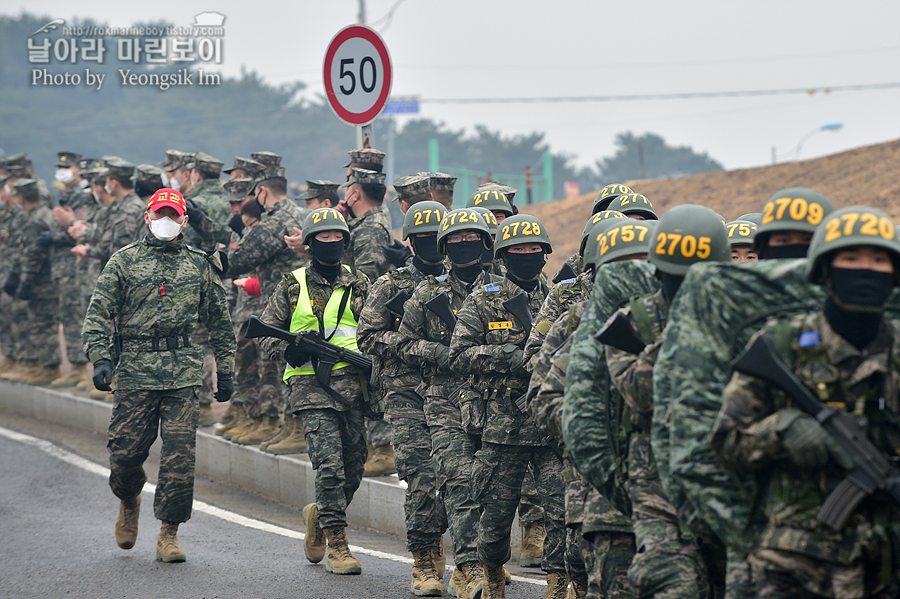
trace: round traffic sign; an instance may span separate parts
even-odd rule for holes
[[[390,92],[392,80],[392,71],[390,57],[386,45],[374,30],[366,26],[352,25],[340,30],[329,44],[324,61],[324,85],[330,106],[340,119],[352,125],[367,125],[376,119],[386,105]]]

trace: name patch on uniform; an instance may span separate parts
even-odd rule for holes
[[[438,281],[441,282],[447,281],[446,280],[448,275],[441,275],[434,278]]]
[[[576,282],[576,278],[571,278],[569,279],[561,280],[559,284],[564,285],[574,284]]]
[[[510,329],[512,328],[512,321],[495,321],[493,322],[489,322],[489,330],[493,330]]]
[[[799,339],[799,343],[800,347],[804,347],[817,346],[820,342],[820,338],[817,332],[809,332],[801,335]]]
[[[501,287],[500,285],[489,285],[485,286],[485,291],[490,292],[495,292],[500,291]]]

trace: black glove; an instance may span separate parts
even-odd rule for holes
[[[217,390],[214,394],[216,401],[221,403],[227,401],[232,397],[234,390],[233,375],[227,374],[217,373]]]
[[[93,365],[94,369],[92,379],[95,388],[102,391],[111,391],[111,387],[113,372],[112,364],[110,360],[106,359],[99,359]]]
[[[7,294],[14,297],[19,286],[20,278],[18,272],[9,272],[4,285],[3,289]]]
[[[853,467],[853,462],[831,436],[814,417],[794,408],[785,408],[777,412],[776,430],[781,434],[783,444],[791,461],[802,470],[822,469],[833,461],[845,469]]]
[[[413,257],[413,255],[409,247],[401,243],[396,238],[391,246],[382,245],[383,254],[390,263],[398,268],[405,266],[408,261]]]
[[[53,245],[54,241],[54,233],[51,231],[45,231],[40,234],[36,240],[36,245],[41,248],[47,248]]]
[[[242,219],[240,214],[232,216],[227,225],[240,236],[242,237],[245,226]]]
[[[33,289],[32,283],[26,281],[20,282],[17,292],[17,297],[22,300],[28,300],[32,299],[33,293],[32,295]]]
[[[297,345],[289,345],[284,352],[284,358],[291,366],[297,368],[310,360],[310,354],[304,351]]]
[[[449,346],[441,344],[435,350],[435,360],[439,368],[445,370],[449,370],[450,360],[450,355]]]
[[[185,212],[188,217],[188,224],[196,230],[200,231],[200,226],[203,220],[208,218],[203,211],[192,204],[187,204]]]

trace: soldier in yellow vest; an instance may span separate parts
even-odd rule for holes
[[[303,347],[272,338],[262,338],[260,346],[273,360],[287,361],[284,380],[289,387],[289,400],[293,416],[300,419],[305,432],[309,456],[316,473],[316,502],[306,506],[303,511],[306,526],[305,555],[310,562],[317,563],[327,556],[326,571],[337,574],[359,574],[362,566],[350,553],[345,532],[347,507],[360,483],[367,454],[364,432],[364,412],[368,399],[366,374],[345,362],[334,363],[327,384],[322,369],[328,367],[303,351]],[[369,283],[366,276],[341,263],[345,243],[349,237],[349,229],[342,215],[334,208],[320,208],[309,213],[303,223],[303,242],[312,257],[310,265],[285,274],[270,297],[261,319],[265,323],[294,332],[317,331],[329,342],[346,349],[357,350],[356,338],[357,322],[366,300]]]

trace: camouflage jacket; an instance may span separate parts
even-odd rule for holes
[[[0,248],[5,258],[0,261],[0,275],[4,281],[8,273],[14,271],[18,270],[18,259],[21,248],[18,246],[19,236],[20,219],[24,212],[19,204],[14,204],[9,208],[0,202]]]
[[[44,232],[51,231],[57,226],[50,209],[42,204],[39,204],[29,212],[23,221],[20,232],[22,243],[22,260],[20,272],[22,282],[30,283],[36,288],[52,286],[51,273],[51,254],[46,247],[42,247],[37,244],[38,237]]]
[[[91,238],[86,237],[84,241],[89,244],[87,256],[100,261],[101,266],[105,265],[114,252],[139,239],[147,230],[143,217],[146,207],[137,195],[132,192],[123,198],[110,204],[105,211],[95,215],[96,227]]]
[[[196,186],[184,198],[192,203],[206,215],[207,219],[202,220],[199,231],[195,229],[191,231],[192,235],[196,234],[203,249],[209,250],[214,249],[217,243],[227,246],[231,240],[229,233],[234,232],[226,226],[231,216],[228,199],[221,182],[217,179],[206,179]],[[204,226],[213,234],[205,235]]]
[[[369,282],[364,274],[343,269],[332,284],[311,268],[306,269],[308,291],[313,312],[322,318],[326,306],[334,290],[344,287],[351,289],[351,297],[345,309],[350,310],[358,322],[368,296]],[[299,298],[300,286],[292,273],[285,273],[267,300],[261,321],[288,331]],[[348,407],[324,393],[307,392],[306,390],[319,388],[314,376],[295,376],[290,379],[293,409],[331,409],[343,411]],[[284,352],[289,344],[285,341],[270,337],[266,337],[259,340],[260,348],[273,362],[285,364]],[[356,375],[361,379],[363,375],[352,366],[346,366],[333,379],[354,379]],[[365,384],[364,379],[355,383],[357,390],[359,384]]]
[[[524,291],[507,277],[498,282],[478,287],[470,294],[457,314],[458,321],[450,343],[451,369],[460,376],[473,376],[474,387],[487,402],[487,415],[483,432],[483,440],[492,443],[514,445],[545,445],[548,441],[531,420],[524,421],[524,416],[515,404],[515,400],[526,392],[529,375],[523,366],[513,369],[517,351],[522,351],[529,333],[518,320],[503,306],[503,302]],[[528,295],[531,315],[537,314],[546,294],[546,288],[539,284]]]
[[[343,262],[364,273],[370,280],[375,281],[384,274],[392,267],[383,253],[381,245],[391,245],[393,241],[391,230],[391,219],[389,209],[383,204],[371,209],[363,215],[349,220],[350,239],[345,248]]]
[[[67,228],[61,226],[54,222],[52,229],[53,241],[51,248],[51,274],[54,280],[61,280],[68,277],[72,277],[81,268],[80,263],[83,259],[70,251],[77,243],[67,232]],[[72,210],[76,220],[92,220],[94,212],[93,208],[98,205],[94,200],[89,190],[82,188],[76,184],[60,193],[59,199],[60,206]]]
[[[816,514],[828,496],[847,475],[837,463],[814,471],[800,469],[791,461],[782,440],[783,429],[778,426],[779,410],[795,406],[790,398],[764,381],[736,372],[725,389],[720,412],[712,434],[712,443],[726,469],[736,472],[752,472],[758,477],[767,524],[757,543],[758,549],[802,554],[815,560],[849,566],[863,555],[878,556],[889,542],[887,523],[900,521],[900,507],[885,494],[876,492],[864,499],[841,530],[836,531],[817,521]],[[900,321],[885,320],[873,341],[861,351],[834,332],[822,312],[771,322],[759,334],[769,334],[781,359],[822,402],[867,417],[869,439],[878,449],[892,448],[886,457],[894,458],[900,445],[900,403],[897,398],[900,384]]]
[[[232,316],[236,326],[240,327],[253,315],[260,316],[264,310],[266,297],[263,294],[255,296],[248,294],[245,290],[235,287],[232,281],[231,285],[235,288],[235,297],[236,301],[235,306],[232,312]],[[245,273],[245,277],[253,277],[255,273]]]
[[[431,426],[440,426],[449,420],[459,424],[460,408],[449,399],[452,392],[461,385],[465,377],[456,376],[448,369],[438,367],[436,356],[439,346],[449,346],[453,330],[433,312],[425,307],[425,303],[442,293],[447,293],[452,310],[458,312],[473,289],[484,281],[487,275],[481,275],[470,285],[461,280],[452,272],[440,277],[429,276],[417,285],[411,297],[407,302],[398,334],[401,356],[410,368],[421,373],[420,395],[425,399],[425,414],[427,423]]]
[[[143,240],[130,244],[113,254],[101,273],[87,311],[82,334],[84,350],[91,362],[112,358],[108,344],[113,332],[113,320],[123,341],[190,335],[200,324],[209,329],[209,340],[219,373],[230,374],[234,372],[235,333],[228,311],[222,282],[205,254],[187,245],[181,240],[162,242],[148,235]],[[126,349],[120,357],[115,377],[116,389],[171,389],[202,385],[203,352],[199,344],[194,343],[186,347],[164,351],[134,351]]]
[[[255,272],[259,278],[262,296],[267,297],[271,295],[285,274],[308,264],[308,258],[291,250],[284,241],[284,235],[293,235],[293,227],[302,228],[305,212],[293,202],[285,199],[268,208],[257,225],[245,233],[235,248],[228,253],[229,268],[227,275],[235,279],[247,273]]]
[[[551,325],[574,303],[587,300],[590,296],[594,281],[586,273],[580,273],[576,278],[564,280],[552,285],[535,320],[535,324],[526,343],[525,352],[525,358],[528,369],[532,371],[535,366],[533,359],[540,349]]]

